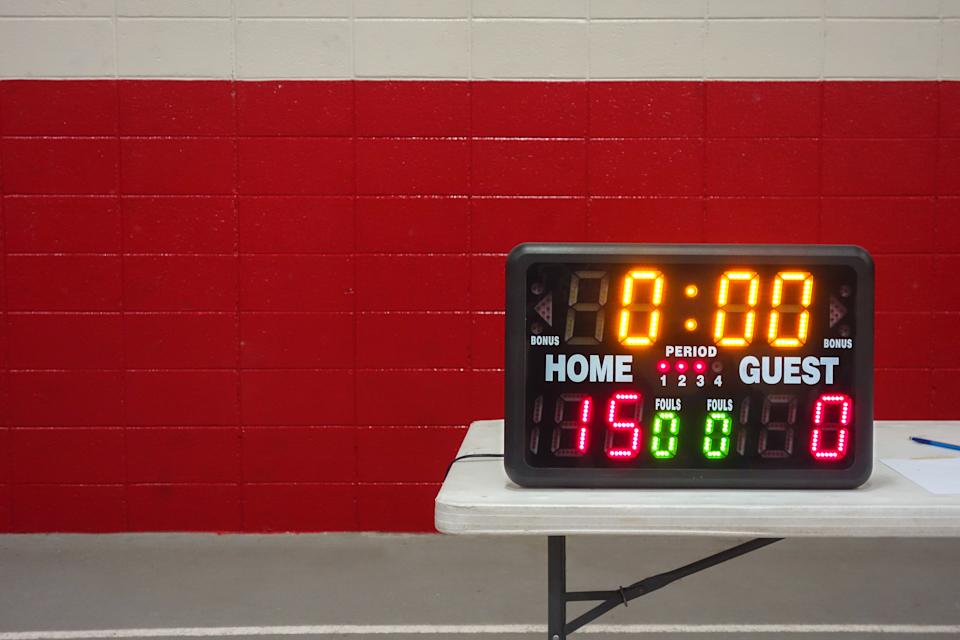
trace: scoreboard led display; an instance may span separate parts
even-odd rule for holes
[[[811,245],[651,245],[529,244],[515,248],[507,260],[505,462],[509,477],[524,486],[846,488],[863,484],[872,469],[873,262],[859,247]]]

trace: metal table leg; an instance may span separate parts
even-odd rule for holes
[[[566,561],[565,550],[566,540],[564,536],[549,536],[548,541],[548,640],[565,640],[566,610]]]
[[[548,640],[565,640],[568,635],[621,604],[626,606],[628,601],[664,587],[679,579],[777,542],[781,538],[758,538],[712,555],[674,570],[652,576],[616,590],[568,592],[566,588],[566,536],[548,536]],[[600,601],[600,603],[570,622],[566,620],[566,604],[572,601]]]

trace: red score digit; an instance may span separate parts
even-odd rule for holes
[[[581,455],[585,454],[587,450],[588,439],[588,426],[591,420],[592,410],[592,399],[588,396],[582,401],[580,409],[580,423],[576,443],[576,448]]]
[[[608,427],[605,444],[605,453],[609,459],[633,459],[639,454],[641,435],[640,420],[642,405],[642,397],[638,392],[616,392],[609,402],[607,414]],[[627,437],[627,447],[617,447],[616,439]]]
[[[817,460],[830,461],[837,461],[844,458],[849,447],[850,433],[849,426],[851,422],[853,403],[850,397],[845,394],[822,394],[816,401],[813,414],[813,427],[811,431],[810,452]],[[826,444],[827,437],[835,435],[835,442],[831,445]],[[834,416],[827,415],[832,412]]]
[[[592,407],[593,401],[590,395],[579,393],[562,393],[557,400],[555,414],[555,426],[551,443],[551,452],[558,457],[578,457],[586,454],[589,444],[589,426],[592,419]],[[576,412],[573,416],[569,416],[570,410],[575,408]]]

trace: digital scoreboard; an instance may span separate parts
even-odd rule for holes
[[[516,247],[507,259],[505,431],[505,466],[511,479],[523,486],[626,487],[853,488],[863,483],[872,471],[874,263],[860,247],[815,245],[709,245],[527,244]]]

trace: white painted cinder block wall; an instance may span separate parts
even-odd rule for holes
[[[820,79],[960,79],[960,0],[0,0],[0,78],[142,77],[259,79],[264,78],[606,79]]]

